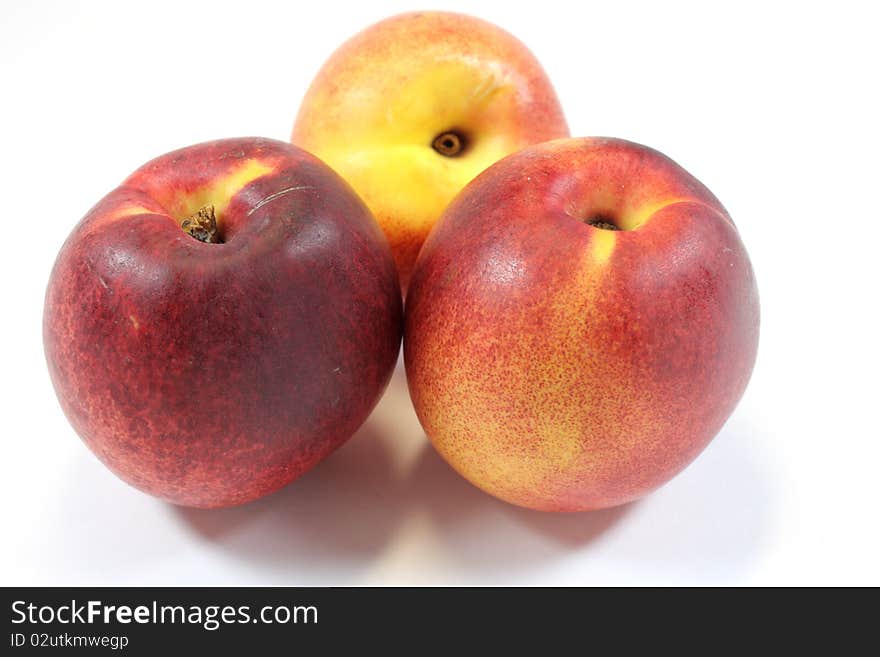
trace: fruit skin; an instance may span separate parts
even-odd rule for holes
[[[421,12],[395,16],[369,27],[341,46],[326,62],[306,93],[292,132],[292,142],[316,154],[347,179],[372,210],[390,242],[404,291],[421,244],[444,209],[463,186],[495,161],[526,146],[569,135],[562,110],[550,82],[537,60],[520,41],[496,26],[471,16],[441,12]],[[437,135],[453,128],[466,134],[470,143],[458,157],[443,156],[431,147]]]
[[[646,147],[615,139],[566,139],[532,147],[500,161],[467,186],[442,216],[418,259],[406,301],[404,351],[409,388],[420,422],[440,454],[469,481],[507,502],[540,510],[573,511],[611,507],[639,498],[669,480],[695,458],[719,430],[742,395],[753,367],[758,343],[759,309],[755,277],[736,228],[718,200],[699,182],[665,156]],[[629,230],[601,230],[583,221],[599,216]]]
[[[51,378],[65,414],[90,449],[118,476],[141,490],[179,505],[218,507],[248,502],[289,483],[345,442],[373,409],[389,379],[398,354],[402,317],[396,274],[389,248],[368,210],[343,180],[313,156],[286,143],[253,137],[204,143],[164,155],[146,164],[92,208],[64,243],[51,275],[45,300],[44,345]],[[208,245],[186,234],[177,223],[209,202],[214,205],[225,243]]]

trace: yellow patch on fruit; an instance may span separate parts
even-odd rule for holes
[[[383,120],[375,127],[381,132],[375,138],[384,144],[389,140],[398,140],[430,146],[432,137],[444,130],[459,128],[467,131],[484,127],[488,118],[486,114],[492,104],[500,101],[515,92],[500,70],[481,70],[466,60],[453,59],[436,64],[400,86],[397,95],[387,107]]]
[[[616,233],[610,230],[596,229],[591,239],[592,247],[591,258],[595,264],[601,265],[606,263],[610,258],[614,250],[616,242]]]
[[[336,134],[328,137],[314,152],[338,171],[364,199],[375,214],[400,220],[415,232],[426,232],[457,192],[487,167],[517,147],[511,138],[502,135],[491,125],[497,118],[493,107],[506,104],[515,89],[501,71],[481,71],[465,60],[454,59],[428,68],[412,79],[396,81],[394,96],[386,99],[383,113],[365,112],[359,124],[336,127]],[[447,157],[432,149],[433,140],[445,131],[456,131],[464,137],[464,150],[457,156]]]
[[[669,199],[646,204],[634,209],[627,213],[628,219],[628,230],[634,230],[646,222],[658,212],[670,206],[682,203],[688,203],[699,202],[694,199],[680,198],[676,198],[669,200]]]
[[[112,213],[112,219],[116,219],[144,214],[155,214],[157,210],[152,210],[139,205],[132,205],[130,206],[126,206],[119,209]]]
[[[437,450],[465,477],[506,500],[524,504],[556,495],[560,473],[591,470],[593,456],[587,447],[591,438],[583,423],[584,407],[571,402],[573,388],[585,396],[586,404],[599,408],[617,394],[614,378],[603,378],[579,384],[584,378],[584,363],[595,360],[586,351],[597,346],[584,343],[585,326],[593,320],[585,310],[601,290],[603,276],[597,276],[596,263],[592,257],[583,260],[582,275],[569,280],[557,279],[547,284],[561,293],[542,298],[540,310],[534,306],[514,309],[501,325],[490,318],[470,317],[467,338],[460,342],[439,331],[429,343],[423,337],[420,378],[425,394],[419,399],[420,417]],[[602,248],[613,248],[615,235],[609,231],[596,230]],[[472,351],[451,349],[451,344],[480,345],[485,358],[474,358]],[[443,324],[451,330],[459,325],[453,313]],[[540,327],[532,324],[540,317]]]
[[[168,209],[171,215],[177,218],[183,218],[196,214],[203,207],[213,207],[218,223],[221,223],[225,212],[233,196],[249,183],[273,171],[271,164],[254,159],[248,159],[235,167],[225,175],[205,186],[187,194],[183,194],[172,199],[171,205]]]
[[[328,163],[352,186],[376,217],[389,240],[402,276],[406,279],[421,245],[436,220],[460,190],[490,165],[523,145],[517,127],[507,125],[510,106],[515,103],[516,83],[500,66],[475,62],[461,56],[431,64],[414,72],[396,73],[392,70],[378,90],[364,90],[363,109],[359,115],[327,123],[319,119],[295,141]],[[461,152],[453,156],[444,155],[433,148],[434,140],[447,131],[460,136],[463,146]],[[315,115],[335,116],[335,96],[320,98],[329,106],[315,109]]]

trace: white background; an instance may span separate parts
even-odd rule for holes
[[[643,142],[667,153],[709,186],[733,214],[753,260],[761,292],[763,321],[758,365],[743,401],[715,441],[683,474],[649,498],[620,509],[590,514],[554,515],[521,510],[491,499],[456,476],[430,449],[410,407],[403,374],[399,370],[378,410],[346,447],[282,492],[245,507],[215,512],[177,509],[132,490],[104,469],[79,441],[60,411],[47,375],[41,342],[42,300],[51,265],[67,233],[86,210],[140,164],[167,150],[214,138],[252,134],[287,139],[303,91],[324,60],[343,40],[372,22],[418,5],[404,2],[340,3],[248,2],[150,3],[3,2],[0,9],[0,139],[2,414],[0,584],[880,584],[878,377],[878,275],[880,168],[877,23],[869,4],[828,3],[828,10],[802,3],[602,2],[450,2],[438,7],[475,13],[515,33],[536,53],[556,85],[574,135],[613,135]]]

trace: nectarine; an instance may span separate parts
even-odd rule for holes
[[[422,242],[447,204],[465,184],[496,160],[527,145],[569,135],[554,89],[537,60],[519,40],[492,24],[464,15],[440,12],[422,12],[395,16],[368,28],[341,46],[325,63],[305,95],[292,134],[292,142],[319,156],[349,181],[376,216],[390,243],[404,290]]]
[[[289,143],[253,138],[215,141],[169,153],[146,164],[91,209],[64,244],[51,275],[45,301],[44,340],[49,371],[64,412],[86,444],[113,472],[139,489],[178,504],[202,507],[226,506],[251,501],[292,481],[347,440],[365,419],[385,388],[398,354],[402,316],[397,276],[388,245],[369,211],[341,178],[316,158]]]
[[[670,159],[646,147],[614,139],[563,139],[525,149],[495,164],[468,185],[452,203],[426,241],[414,271],[406,301],[404,349],[409,386],[418,417],[438,452],[464,477],[491,494],[515,504],[542,510],[569,511],[606,508],[635,499],[662,485],[694,459],[719,430],[744,392],[755,360],[759,325],[758,293],[750,262],[733,221],[710,191]]]

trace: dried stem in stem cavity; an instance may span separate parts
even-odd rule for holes
[[[621,230],[610,218],[599,215],[588,219],[585,223],[596,228],[613,231],[617,231]]]
[[[192,237],[204,243],[219,243],[222,241],[219,234],[215,213],[214,206],[204,206],[195,213],[182,221],[180,225],[183,230]]]
[[[464,150],[465,142],[463,136],[456,132],[452,131],[448,131],[440,134],[432,141],[432,148],[439,153],[447,157],[454,157],[460,154]]]

